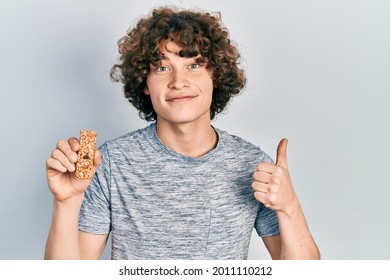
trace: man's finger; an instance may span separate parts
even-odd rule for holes
[[[94,166],[99,166],[102,161],[101,155],[99,150],[97,148],[94,155]]]
[[[77,155],[72,148],[69,142],[70,141],[63,140],[59,140],[57,144],[57,149],[63,153],[69,160],[70,162],[75,163],[77,160]]]
[[[74,137],[70,137],[68,140],[68,142],[71,147],[73,151],[77,152],[79,150],[80,146],[79,141],[78,139]]]
[[[269,183],[271,181],[272,175],[269,173],[260,171],[256,171],[255,173],[254,171],[253,177],[255,181],[257,181],[265,183]]]
[[[256,191],[265,193],[269,193],[270,187],[268,184],[260,182],[254,181],[252,184],[252,188]]]
[[[264,204],[264,205],[269,204],[268,194],[266,193],[261,192],[259,191],[255,191],[254,194],[255,199],[260,202]]]
[[[51,157],[46,161],[46,167],[50,170],[54,170],[59,171],[64,173],[68,171],[66,167],[59,161]]]
[[[68,172],[72,172],[75,170],[75,166],[63,152],[58,149],[55,149],[50,157],[58,161],[65,167],[70,171]]]
[[[97,149],[95,152],[94,158],[94,162],[92,163],[94,163],[92,171],[92,174],[94,174],[97,170],[99,166],[102,161],[101,155],[99,150]]]
[[[273,173],[275,169],[275,165],[267,162],[263,162],[258,165],[257,164],[256,170],[259,171],[266,172],[270,174],[272,174]]]
[[[276,165],[283,167],[287,169],[288,168],[287,163],[287,159],[286,152],[288,140],[285,138],[283,138],[280,142],[277,148],[277,152]]]

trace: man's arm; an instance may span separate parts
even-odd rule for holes
[[[281,259],[320,259],[320,254],[317,246],[314,241],[313,237],[311,235],[303,213],[302,209],[298,200],[297,199],[296,203],[292,204],[290,209],[286,212],[281,211],[277,211],[277,215],[279,224],[281,241]]]
[[[280,260],[281,258],[281,239],[279,234],[271,236],[263,237],[262,238],[263,242],[271,256],[272,259],[275,260]]]
[[[95,260],[100,258],[106,245],[108,238],[108,234],[93,234],[81,231],[79,231],[79,236],[81,252],[82,259],[91,260]]]
[[[45,259],[69,259],[73,260],[90,259],[99,259],[105,247],[108,238],[108,234],[104,235],[97,235],[79,231],[78,226],[78,219],[83,196],[73,198],[65,203],[60,203],[54,200],[53,205],[52,223],[46,245],[45,254]]]
[[[268,207],[276,211],[280,230],[280,237],[269,239],[263,238],[264,242],[272,257],[277,259],[279,250],[281,259],[319,259],[320,255],[319,251],[311,235],[307,225],[305,217],[297,196],[294,191],[288,170],[286,157],[287,139],[282,139],[278,147],[276,164],[262,163],[257,166],[257,170],[254,174],[254,181],[252,185],[255,191],[254,195],[256,199]]]
[[[299,211],[291,216],[278,212],[277,213],[280,230],[280,234],[268,237],[263,237],[262,239],[273,260],[278,260],[282,259],[286,260],[299,259],[320,259],[320,253],[309,231],[302,211],[296,210]]]
[[[62,140],[57,143],[57,147],[46,162],[46,169],[49,188],[53,195],[53,206],[52,221],[46,245],[45,254],[45,259],[98,259],[104,249],[108,235],[97,235],[89,234],[79,231],[78,226],[79,215],[85,191],[91,180],[77,180],[74,175],[77,158],[76,152],[81,148],[78,139],[71,137],[68,141]],[[94,158],[94,165],[91,173],[95,173],[101,161],[100,153],[96,150]]]

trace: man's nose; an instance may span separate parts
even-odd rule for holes
[[[181,89],[189,86],[190,83],[188,78],[184,72],[180,71],[173,71],[171,75],[171,79],[168,85],[169,88],[172,89]]]

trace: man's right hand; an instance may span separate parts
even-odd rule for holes
[[[50,157],[46,162],[46,169],[47,179],[50,191],[53,193],[54,199],[58,202],[65,202],[70,199],[77,196],[83,195],[91,180],[80,180],[75,178],[75,164],[77,161],[77,153],[80,147],[78,139],[74,137],[72,137],[67,140],[62,140],[58,141],[56,148],[52,153]],[[100,153],[97,149],[94,156],[93,176],[102,160],[101,159]]]

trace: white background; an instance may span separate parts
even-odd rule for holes
[[[117,58],[117,40],[141,17],[155,7],[165,3],[189,8],[196,7],[209,11],[220,11],[233,40],[237,43],[247,72],[248,84],[242,95],[235,98],[225,114],[219,116],[213,125],[250,141],[259,146],[273,157],[279,140],[283,137],[289,138],[288,157],[291,176],[307,218],[309,226],[324,259],[390,259],[390,221],[389,217],[390,183],[389,175],[390,111],[390,2],[353,0],[302,1],[136,1],[114,0],[109,1],[43,0],[38,1],[0,0],[0,145],[1,149],[0,214],[0,259],[42,259],[51,217],[52,198],[46,184],[45,173],[45,162],[59,139],[78,135],[80,129],[98,130],[98,144],[147,125],[123,96],[121,85],[112,83],[109,78],[109,69]],[[258,237],[253,235],[249,255],[249,259],[269,259],[268,254]],[[109,258],[109,247],[102,258]]]

